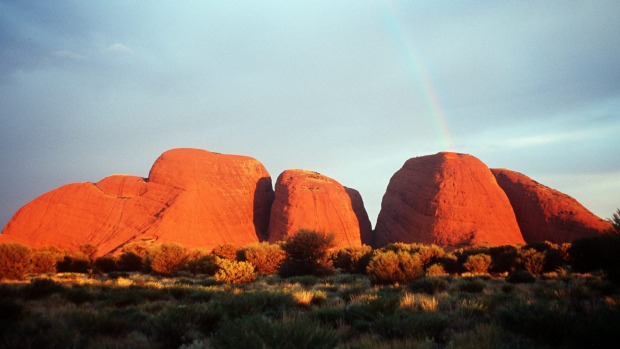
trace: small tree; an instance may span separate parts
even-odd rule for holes
[[[328,251],[333,246],[334,234],[327,234],[311,230],[302,229],[286,240],[282,246],[286,254],[286,256],[279,270],[279,274],[284,277],[303,275],[309,275],[322,276],[331,274],[334,270],[332,261],[328,259]]]
[[[16,243],[9,243],[5,244],[0,244],[0,279],[7,279],[20,280],[24,278],[27,271],[28,271],[30,264],[31,249],[23,245]]]

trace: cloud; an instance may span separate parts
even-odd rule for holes
[[[129,47],[121,43],[115,43],[110,45],[104,49],[108,52],[124,54],[132,54],[133,50]]]

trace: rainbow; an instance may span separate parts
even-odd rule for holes
[[[440,98],[436,90],[432,80],[423,63],[417,58],[412,40],[407,35],[398,17],[396,6],[390,1],[386,1],[387,6],[383,12],[383,17],[385,25],[390,34],[401,50],[407,65],[407,69],[411,76],[413,85],[420,91],[424,104],[427,110],[427,115],[430,119],[436,135],[439,145],[443,148],[440,150],[451,151],[454,147],[453,138],[449,130],[448,123],[442,107]]]

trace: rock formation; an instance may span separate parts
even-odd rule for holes
[[[402,168],[393,175],[383,199],[374,234],[374,246],[379,247],[392,242],[410,242],[433,243],[448,248],[480,244],[502,245],[525,243],[506,194],[501,190],[489,168],[477,158],[469,155],[446,152],[436,154],[413,158],[406,161]]]
[[[504,169],[491,169],[498,183],[507,195],[513,208],[524,239],[528,242],[541,241],[548,241],[556,243],[570,242],[576,239],[602,233],[612,228],[610,223],[593,214],[572,197],[545,186],[520,173]]]
[[[275,185],[275,199],[272,205],[269,228],[269,241],[273,242],[285,239],[301,229],[308,229],[335,234],[336,247],[353,246],[361,246],[361,236],[371,236],[371,226],[360,196],[357,191],[345,188],[335,180],[315,172],[300,170],[288,170],[279,175]]]
[[[75,250],[80,244],[90,243],[98,246],[100,254],[112,251],[127,243],[143,240],[180,243],[189,247],[211,248],[224,242],[242,245],[258,241],[266,236],[270,209],[274,195],[269,174],[260,162],[249,157],[219,154],[197,149],[173,149],[162,154],[155,162],[147,179],[133,176],[117,175],[108,177],[96,183],[80,183],[65,185],[40,196],[21,208],[8,223],[0,236],[0,241],[13,241],[36,247],[52,245]]]

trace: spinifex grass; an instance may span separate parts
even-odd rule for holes
[[[374,285],[364,274],[337,274],[331,276],[284,278],[276,276],[260,276],[254,283],[234,285],[218,282],[212,277],[162,277],[138,274],[102,276],[98,279],[79,274],[61,274],[50,278],[38,278],[22,282],[0,284],[0,348],[253,348],[307,347],[318,348],[428,348],[567,347],[601,346],[620,341],[620,288],[596,275],[558,274],[557,278],[548,275],[531,283],[509,283],[503,278],[479,277],[428,277],[397,285]]]

